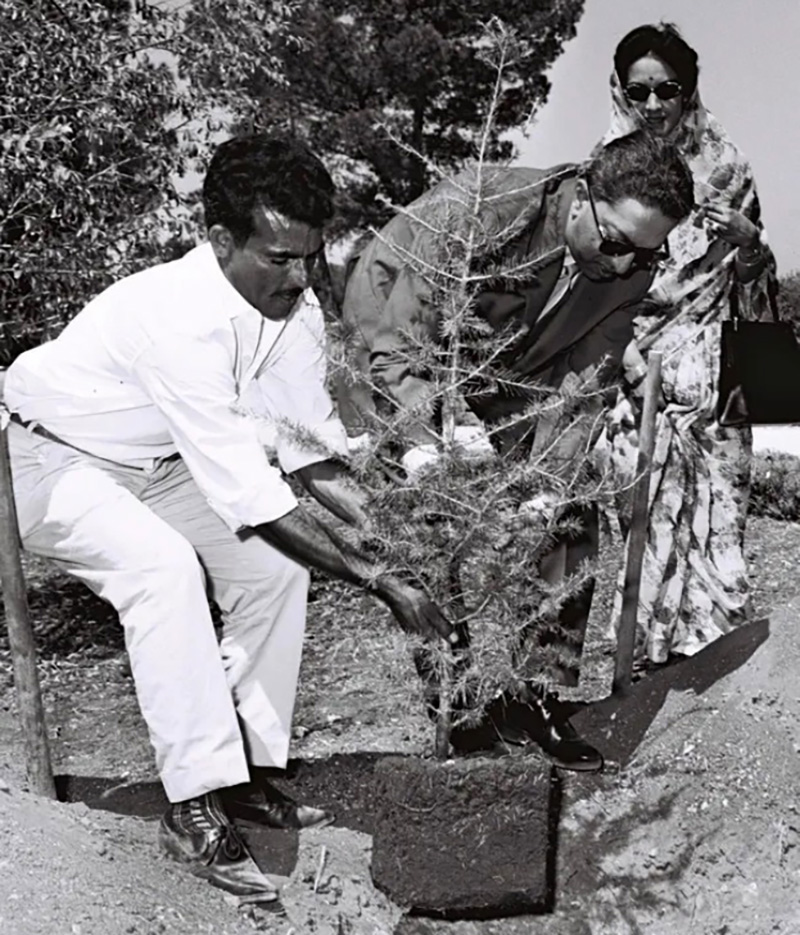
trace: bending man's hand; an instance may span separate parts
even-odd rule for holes
[[[454,442],[461,450],[463,455],[470,459],[481,460],[494,458],[496,452],[483,425],[457,425],[454,432]]]
[[[471,460],[485,460],[495,457],[495,451],[483,426],[466,425],[468,426],[456,426],[453,440],[458,451],[462,457]],[[415,483],[432,467],[439,461],[442,455],[434,443],[424,443],[416,446],[408,450],[401,459],[408,483]]]
[[[412,484],[419,480],[426,471],[438,462],[440,457],[436,445],[432,443],[426,443],[411,448],[401,457],[401,464],[405,472],[407,484]]]
[[[546,525],[553,521],[557,510],[562,504],[561,498],[554,493],[548,491],[544,491],[529,500],[520,503],[517,513],[517,518],[531,518]]]

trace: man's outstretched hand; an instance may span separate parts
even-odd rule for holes
[[[389,606],[402,629],[407,632],[419,634],[426,639],[444,638],[454,645],[458,640],[457,633],[438,607],[423,591],[393,578],[383,581],[379,590],[379,596]]]

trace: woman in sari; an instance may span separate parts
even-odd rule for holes
[[[692,655],[748,618],[748,581],[743,549],[752,449],[750,428],[723,428],[715,421],[721,323],[728,316],[733,292],[744,318],[761,318],[774,292],[774,264],[760,221],[760,209],[750,165],[701,101],[697,85],[697,55],[671,24],[641,26],[624,37],[616,49],[611,79],[612,107],[611,126],[602,144],[642,126],[677,143],[694,176],[696,210],[669,237],[669,258],[658,268],[648,299],[636,320],[636,337],[624,357],[625,380],[599,451],[619,483],[630,485],[636,473],[640,397],[648,352],[660,351],[663,363],[663,398],[658,420],[650,493],[648,537],[639,599],[636,658],[640,664],[667,662],[669,655]],[[624,531],[629,519],[621,496],[620,514]],[[614,618],[618,618],[621,593],[617,594]]]

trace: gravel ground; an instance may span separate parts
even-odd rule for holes
[[[564,782],[555,910],[550,916],[483,923],[436,923],[404,918],[397,931],[459,935],[510,935],[541,932],[550,935],[684,935],[796,935],[800,930],[800,800],[796,799],[800,721],[797,583],[793,571],[800,560],[800,524],[753,518],[747,544],[757,607],[771,618],[767,636],[744,660],[734,659],[700,687],[668,671],[645,681],[636,717],[653,708],[634,750],[612,762],[602,778]],[[320,932],[387,933],[394,929],[400,910],[378,903],[368,878],[369,838],[335,826],[328,842],[311,842],[286,889],[288,917],[282,919],[233,906],[222,894],[189,877],[157,855],[153,823],[71,805],[42,802],[26,794],[7,646],[0,643],[0,931],[15,935],[156,935],[162,933]],[[429,752],[431,728],[421,713],[407,645],[381,606],[327,583],[315,584],[295,732],[294,756],[316,758],[347,751]],[[124,783],[157,781],[116,626],[104,607],[38,562],[27,560],[41,655],[41,673],[56,771]],[[352,906],[344,894],[338,909],[306,879],[323,845],[348,875]],[[602,683],[602,640],[597,640],[595,673]],[[616,723],[622,726],[635,715],[621,708]]]

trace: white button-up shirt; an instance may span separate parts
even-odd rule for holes
[[[259,424],[272,426],[279,467],[288,473],[347,450],[346,436],[325,386],[326,364],[324,322],[316,296],[308,289],[285,321],[265,320],[227,281],[209,244],[203,244],[179,260],[151,268],[117,282],[88,304],[56,339],[21,355],[9,369],[5,384],[5,404],[24,421],[38,423],[70,445],[104,459],[149,470],[157,459],[180,453],[212,508],[234,530],[277,519],[296,507],[296,499],[277,468],[271,465],[259,435]]]

